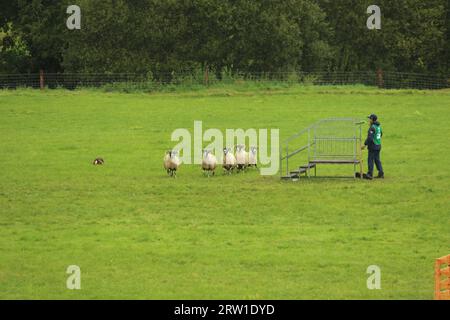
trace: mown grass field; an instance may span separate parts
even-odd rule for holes
[[[0,299],[110,299],[433,299],[433,259],[450,253],[450,154],[448,150],[450,131],[450,91],[383,91],[361,87],[333,88],[295,87],[267,90],[260,88],[241,90],[232,87],[159,94],[124,94],[93,91],[0,91]],[[382,158],[386,174],[385,181],[356,181],[352,179],[322,179],[302,180],[296,183],[280,181],[279,176],[263,177],[254,171],[239,175],[205,178],[198,166],[182,166],[176,179],[168,178],[162,167],[163,153],[174,144],[169,136],[176,127],[192,129],[194,120],[202,120],[205,128],[279,128],[283,139],[321,118],[350,117],[363,118],[373,112],[378,114],[384,130]],[[367,290],[368,265],[379,265],[382,273],[382,290]],[[73,264],[81,267],[81,290],[68,290],[66,268]],[[352,167],[330,167],[335,173],[351,174]],[[91,164],[96,156],[102,156],[107,164],[96,167]]]

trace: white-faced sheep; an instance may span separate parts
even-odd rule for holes
[[[167,172],[167,174],[174,177],[178,168],[181,164],[181,161],[178,156],[178,152],[176,151],[170,150],[166,152],[164,159],[164,167]]]
[[[202,169],[204,173],[205,171],[208,175],[208,178],[211,172],[213,176],[215,175],[215,171],[217,164],[217,160],[214,154],[212,154],[210,150],[203,150]]]
[[[257,147],[253,146],[251,147],[250,148],[249,157],[249,161],[248,163],[249,167],[257,167]]]
[[[229,174],[231,174],[236,165],[236,159],[232,152],[230,148],[224,148],[223,150],[224,154],[223,163],[223,169]]]
[[[244,170],[248,165],[248,154],[245,150],[245,146],[243,145],[237,145],[236,148],[236,162],[238,170]]]

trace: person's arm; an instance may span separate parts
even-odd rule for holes
[[[373,142],[373,136],[375,132],[374,128],[372,127],[371,127],[368,132],[368,135],[366,140],[365,141],[364,145],[367,146],[369,145],[372,140]]]

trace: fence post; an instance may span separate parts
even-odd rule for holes
[[[40,89],[43,90],[44,90],[45,86],[44,71],[43,69],[40,69]]]
[[[378,68],[377,71],[377,85],[379,88],[383,88],[384,87],[383,78],[383,72],[381,68]]]
[[[205,70],[205,85],[208,86],[209,84],[209,69],[207,64],[206,63]]]

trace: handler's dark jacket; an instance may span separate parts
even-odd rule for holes
[[[377,121],[372,125],[369,127],[367,139],[365,140],[365,144],[368,148],[370,150],[375,150],[373,151],[380,150],[381,150],[381,143],[380,145],[376,145],[373,140],[374,139],[375,129],[373,126],[373,125],[377,126],[380,126],[380,123]]]

